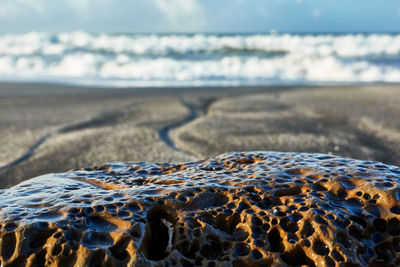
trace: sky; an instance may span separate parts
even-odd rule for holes
[[[34,31],[45,31],[50,32],[82,30],[96,32],[250,32],[267,32],[274,30],[281,32],[400,32],[400,0],[394,0],[224,0],[0,0],[0,33],[20,33]]]

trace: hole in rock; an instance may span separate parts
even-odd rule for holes
[[[386,231],[387,226],[386,225],[386,220],[378,218],[373,221],[373,225],[377,231],[382,232]]]
[[[216,227],[221,230],[227,233],[232,234],[236,228],[237,224],[239,224],[241,220],[240,214],[236,213],[231,216],[226,216],[222,214],[218,215],[216,218]]]
[[[252,256],[255,260],[259,260],[262,259],[263,256],[260,251],[256,249],[257,250],[253,250],[252,252]]]
[[[307,220],[304,224],[303,228],[301,232],[301,237],[303,238],[307,238],[312,235],[313,235],[315,231],[313,225],[308,221]]]
[[[199,250],[200,252],[200,241],[197,239],[196,239],[192,242],[194,243],[191,243],[187,240],[184,241],[179,244],[177,248],[185,257],[192,259],[196,259],[196,254]]]
[[[239,243],[239,244],[235,246],[233,252],[233,256],[235,259],[239,257],[248,255],[250,253],[250,249],[249,245],[248,245],[244,243]]]
[[[123,260],[128,260],[129,258],[129,254],[126,249],[130,241],[130,239],[129,237],[125,237],[120,240],[112,247],[109,249],[114,258],[115,258],[122,261]]]
[[[305,266],[303,265],[310,266],[315,266],[314,262],[308,257],[307,257],[305,253],[301,247],[296,247],[296,248],[289,252],[283,253],[281,257],[284,262],[290,265],[297,266]]]
[[[4,260],[8,260],[14,253],[16,246],[16,238],[14,233],[12,232],[4,235],[2,239],[2,243],[1,254]]]
[[[377,256],[377,259],[383,260],[386,263],[384,264],[389,264],[392,262],[393,258],[393,257],[396,253],[394,251],[391,243],[389,242],[384,242],[374,247],[374,250]]]
[[[269,232],[268,236],[268,240],[270,244],[270,251],[273,252],[280,252],[284,251],[284,247],[282,243],[282,239],[279,232],[280,231],[275,228],[274,228]]]
[[[329,256],[325,256],[324,259],[327,267],[335,267],[336,265],[334,260],[330,257]]]
[[[200,254],[206,258],[209,259],[219,259],[221,256],[222,251],[220,249],[218,250],[214,250],[212,246],[208,244],[205,244],[200,250]]]
[[[106,254],[105,251],[98,249],[100,250],[96,250],[91,259],[89,263],[89,267],[92,267],[101,266],[102,262],[104,265],[104,259]]]
[[[333,250],[332,253],[332,255],[335,260],[340,262],[345,260],[343,256],[336,250]]]
[[[172,249],[173,245],[173,237],[174,227],[176,220],[177,216],[175,211],[164,206],[155,206],[148,211],[146,219],[147,223],[143,242],[141,248],[144,254],[148,259],[157,261],[163,259],[168,256]]]
[[[313,245],[313,249],[317,254],[322,255],[328,255],[330,251],[328,246],[323,242],[321,240],[317,239],[318,240],[315,240]]]
[[[52,251],[52,255],[55,256],[56,256],[61,253],[62,249],[62,248],[60,244],[56,244],[53,248]]]
[[[42,250],[36,255],[35,260],[36,266],[40,267],[45,266],[46,260],[46,251],[44,250]]]
[[[388,221],[387,228],[388,233],[394,236],[400,235],[400,221],[398,219],[394,218],[393,218]]]
[[[54,232],[54,230],[41,230],[35,229],[35,230],[30,238],[29,247],[33,249],[35,249],[43,247],[47,241],[47,240]]]

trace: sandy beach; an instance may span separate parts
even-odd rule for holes
[[[239,88],[140,88],[130,89],[84,88],[46,84],[13,84],[1,83],[0,91],[0,188],[9,187],[29,178],[48,173],[98,165],[112,161],[132,161],[177,162],[195,160],[208,156],[233,151],[282,151],[327,153],[364,160],[376,160],[389,164],[400,165],[400,85],[382,85],[327,87],[261,87]]]

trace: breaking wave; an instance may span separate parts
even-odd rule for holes
[[[374,82],[395,83],[400,82],[400,34],[241,34],[114,34],[79,32],[61,33],[55,34],[36,32],[31,33],[0,35],[0,81],[44,81],[103,86],[153,86],[240,85],[328,84],[341,84]]]

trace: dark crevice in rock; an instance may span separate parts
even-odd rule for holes
[[[45,266],[46,262],[46,250],[41,250],[40,252],[36,254],[35,259],[36,266],[41,267]]]
[[[105,255],[106,255],[104,250],[103,250],[100,249],[95,252],[94,253],[89,263],[89,267],[92,267],[101,266],[102,262],[104,265],[104,261]]]
[[[269,232],[268,236],[268,240],[270,244],[270,251],[273,252],[280,252],[284,251],[284,247],[282,243],[282,239],[279,232],[280,231],[275,228],[274,228]]]
[[[176,218],[175,212],[171,209],[167,208],[163,206],[156,206],[148,211],[146,219],[147,222],[145,235],[140,250],[142,250],[146,258],[152,260],[157,261],[163,259],[168,256],[172,249],[173,245],[173,237],[174,227]]]
[[[115,258],[122,261],[128,261],[130,257],[129,254],[126,249],[130,241],[130,238],[128,237],[124,237],[119,241],[112,247],[109,249],[114,258]]]
[[[14,253],[16,246],[16,240],[15,233],[11,232],[4,235],[1,241],[2,241],[1,255],[2,255],[4,260],[8,260]]]
[[[282,254],[282,260],[286,263],[292,266],[315,266],[315,263],[308,257],[306,255],[304,251],[301,247],[296,247],[296,248],[289,252],[286,252]]]

